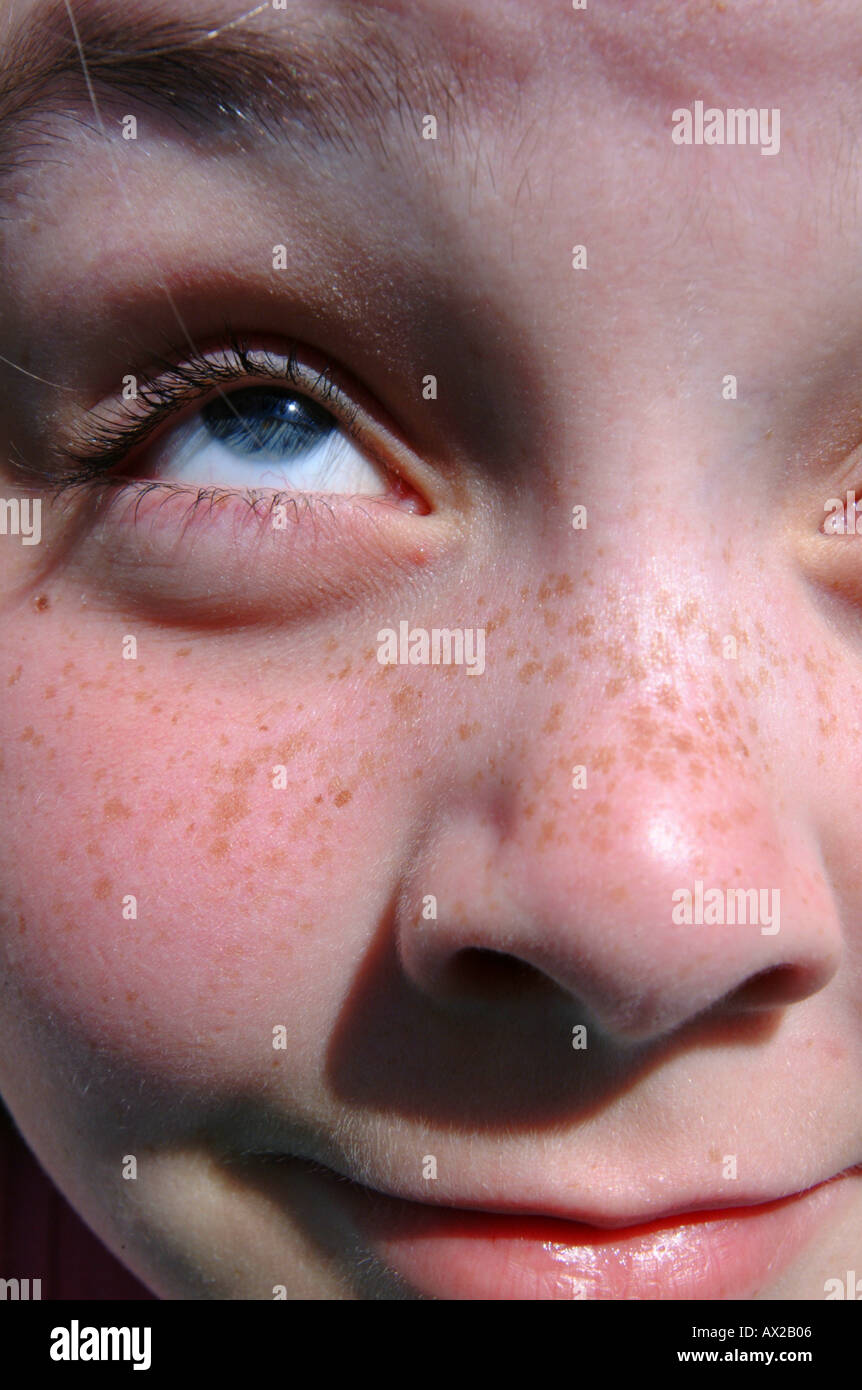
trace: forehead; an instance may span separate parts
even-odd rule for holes
[[[232,0],[130,0],[119,7],[106,0],[0,0],[0,19],[7,68],[44,50],[53,57],[62,46],[81,47],[98,63],[106,51],[146,53],[158,47],[205,44],[219,30],[224,38],[264,33],[271,47],[303,64],[317,60],[322,66],[352,56],[361,75],[364,59],[378,58],[409,96],[430,72],[446,80],[439,92],[469,111],[505,117],[515,95],[539,105],[578,106],[584,94],[607,90],[660,107],[696,95],[710,102],[774,104],[828,87],[839,98],[856,93],[862,55],[862,9],[852,0],[783,0],[781,6],[761,0],[589,0],[581,11],[564,0],[445,0],[271,0],[251,6]],[[382,100],[394,94],[382,88],[368,95]]]

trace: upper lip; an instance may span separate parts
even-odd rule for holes
[[[574,1205],[564,1199],[546,1198],[538,1202],[505,1196],[491,1200],[487,1196],[480,1199],[445,1192],[439,1200],[429,1201],[428,1192],[395,1191],[368,1178],[361,1180],[348,1170],[348,1165],[334,1165],[331,1159],[325,1164],[316,1159],[306,1161],[329,1175],[379,1197],[395,1202],[405,1202],[446,1212],[467,1212],[513,1218],[556,1220],[603,1230],[619,1230],[639,1227],[678,1218],[703,1219],[741,1214],[804,1196],[844,1175],[839,1173],[815,1181],[801,1188],[792,1187],[770,1192],[737,1191],[729,1195],[726,1185],[722,1192],[680,1194],[652,1204],[629,1205],[623,1202],[614,1207],[587,1202]]]

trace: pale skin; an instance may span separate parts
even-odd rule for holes
[[[163,1298],[341,1298],[416,1296],[373,1268],[301,1170],[276,1188],[249,1154],[266,1149],[314,1160],[391,1195],[492,1210],[518,1206],[615,1220],[773,1200],[843,1175],[841,1198],[796,1258],[756,1297],[821,1300],[826,1280],[861,1267],[862,1061],[862,738],[862,535],[824,536],[824,502],[862,484],[862,282],[858,266],[862,19],[852,0],[769,6],[593,2],[583,15],[547,0],[407,3],[367,7],[394,47],[439,52],[469,76],[435,142],[421,139],[422,105],[390,121],[388,153],[357,130],[354,147],[306,157],[281,145],[197,145],[141,104],[106,107],[105,130],[58,116],[16,180],[0,290],[0,496],[44,497],[40,545],[0,535],[0,688],[3,692],[0,1093],[41,1162],[110,1248]],[[101,520],[84,489],[55,501],[5,461],[41,457],[77,414],[114,397],[178,331],[176,309],[195,343],[219,352],[225,320],[277,353],[288,338],[336,364],[394,452],[413,506],[370,485],[313,499],[279,531],[231,498],[184,521],[179,499],[116,500]],[[695,101],[782,109],[781,152],[673,145],[670,112]],[[694,881],[781,889],[781,931],[671,923],[671,894]],[[379,664],[376,633],[404,619],[414,627],[486,628],[486,671]],[[300,0],[247,21],[288,50],[291,18],[339,28],[351,6]],[[36,2],[0,0],[0,33],[37,15]],[[138,139],[123,142],[117,117],[138,112]],[[222,0],[209,12],[218,24],[240,13]],[[433,1196],[422,1173],[425,1155],[437,1158]],[[575,1024],[589,1030],[583,1054],[570,1046]]]

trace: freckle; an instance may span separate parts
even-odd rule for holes
[[[219,837],[212,842],[209,850],[211,858],[221,860],[227,856],[229,848],[229,843],[226,837]]]
[[[106,876],[102,876],[96,882],[94,886],[93,891],[95,898],[99,900],[105,900],[109,895],[111,891],[111,880]]]
[[[34,733],[32,726],[27,726],[20,736],[20,741],[27,742],[31,741],[33,739]]]
[[[694,741],[691,735],[687,733],[681,734],[672,734],[669,741],[672,748],[681,753],[690,753],[693,749],[694,745]]]
[[[487,620],[484,625],[486,634],[489,634],[501,627],[506,623],[510,615],[510,610],[504,606],[496,616]]]
[[[42,612],[48,609],[49,605],[49,597],[45,594],[39,594],[34,597],[34,606],[37,611]]]
[[[309,736],[304,732],[299,732],[288,737],[277,749],[277,762],[286,763],[296,756],[299,751],[309,743]]]
[[[313,929],[313,923],[309,922],[305,922],[297,924],[297,930],[304,932],[311,932]]]
[[[231,770],[231,779],[235,784],[243,781],[252,781],[260,772],[264,759],[270,750],[264,748],[258,755],[249,755],[239,761]]]
[[[189,656],[191,653],[191,648],[180,648],[175,653],[175,658],[183,658]]]
[[[128,819],[131,815],[130,811],[118,797],[113,797],[106,802],[103,809],[106,820]]]
[[[534,661],[528,661],[519,669],[518,678],[522,683],[527,684],[541,669],[541,663]]]
[[[416,711],[416,706],[422,697],[422,692],[405,685],[390,696],[393,707],[406,715]],[[455,670],[454,666],[447,669]]]
[[[212,815],[214,827],[225,830],[250,812],[246,795],[238,791],[233,791],[221,795],[217,798]]]
[[[348,803],[352,798],[352,792],[344,788],[343,790],[339,791],[333,799],[335,806],[340,807]]]
[[[548,718],[543,727],[542,732],[546,734],[553,734],[559,730],[562,722],[561,718],[564,708],[563,704],[557,703],[553,705]]]
[[[20,679],[23,669],[22,665],[18,665],[15,671],[7,678],[7,686],[11,687]]]
[[[593,635],[595,627],[595,619],[591,616],[584,616],[575,625],[575,629],[578,634],[587,638]]]
[[[287,852],[283,849],[277,849],[268,852],[263,859],[263,863],[268,867],[276,868],[282,866],[287,860]]]
[[[565,673],[569,665],[568,659],[559,654],[551,660],[546,669],[543,679],[546,684],[556,680]]]
[[[555,822],[551,820],[547,820],[542,823],[538,844],[540,849],[552,841],[556,829]]]

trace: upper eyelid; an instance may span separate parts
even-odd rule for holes
[[[166,362],[160,374],[149,374],[136,388],[136,396],[129,402],[119,392],[108,406],[119,413],[106,417],[104,404],[93,408],[71,428],[69,440],[58,448],[65,464],[62,481],[68,481],[69,464],[75,468],[75,481],[83,480],[83,476],[98,476],[125,459],[133,448],[147,441],[166,420],[206,397],[220,394],[229,401],[229,393],[218,388],[241,383],[270,382],[305,395],[333,413],[334,420],[353,436],[358,435],[354,425],[361,409],[335,381],[330,362],[318,374],[303,365],[301,352],[293,342],[285,353],[247,347],[232,334],[228,346],[206,354],[197,351],[176,363]],[[137,402],[143,402],[143,409],[136,411]]]

